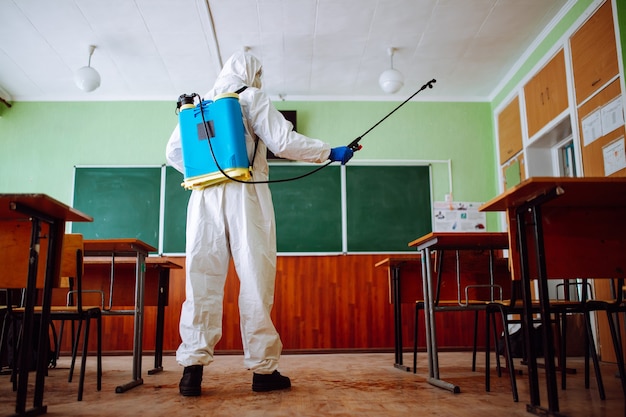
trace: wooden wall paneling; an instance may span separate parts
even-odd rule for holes
[[[392,351],[394,340],[393,307],[390,302],[388,277],[384,268],[375,268],[375,264],[389,256],[369,254],[361,255],[304,256],[278,257],[275,299],[272,315],[286,352],[327,351]],[[242,352],[239,324],[238,298],[239,282],[231,262],[225,285],[223,327],[223,337],[216,347],[216,352]],[[473,342],[474,312],[450,312],[438,316],[437,337],[442,350],[470,349]],[[170,270],[170,287],[164,327],[164,352],[175,352],[180,342],[178,327],[181,306],[185,298],[185,275],[183,270]],[[133,316],[103,317],[103,348],[105,352],[129,353],[132,348]],[[408,351],[413,347],[414,303],[410,298],[402,305],[403,323],[402,327],[404,349]],[[156,307],[145,306],[143,343],[146,354],[154,350]],[[420,313],[419,347],[423,350],[425,345],[423,317]],[[62,352],[70,352],[69,332],[65,332]],[[482,320],[480,326],[479,347],[484,345]],[[184,258],[171,258],[176,263],[184,266]],[[89,348],[95,350],[95,344]]]
[[[185,298],[185,269],[170,270],[170,281],[168,299],[168,305],[165,310],[164,331],[164,341],[163,343],[164,351],[175,351],[178,347],[180,343],[179,326],[180,315],[182,304]],[[172,261],[184,267],[185,263],[185,257],[169,257]],[[144,337],[144,343],[147,341]]]

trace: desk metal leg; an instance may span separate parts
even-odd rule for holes
[[[556,370],[554,360],[555,354],[553,340],[552,324],[550,318],[550,307],[547,278],[547,269],[545,259],[545,253],[543,243],[543,232],[541,212],[541,206],[536,206],[532,211],[534,227],[535,250],[537,262],[540,305],[540,310],[543,334],[543,347],[548,400],[549,406],[549,412],[554,416],[559,410]]]
[[[442,380],[439,378],[438,355],[438,350],[436,338],[436,326],[432,288],[432,270],[430,262],[431,252],[429,248],[425,248],[421,255],[424,295],[425,301],[424,306],[424,310],[426,333],[426,339],[428,362],[429,375],[427,381],[432,385],[445,389],[454,393],[460,393],[460,387]]]
[[[164,268],[160,268],[159,271],[158,296],[157,308],[156,327],[155,349],[154,364],[154,368],[149,370],[147,374],[152,375],[162,371],[163,369],[162,363],[163,351],[164,318],[165,308],[168,296],[169,278],[169,270]]]
[[[530,286],[528,258],[528,249],[526,245],[525,208],[518,211],[516,215],[517,219],[517,231],[519,251],[520,270],[522,285],[523,313],[522,316],[522,327],[525,345],[526,357],[528,364],[528,372],[530,403],[527,407],[535,407],[540,405],[540,397],[539,393],[537,367],[537,360],[532,347],[532,330],[533,325],[532,302],[532,296]]]
[[[403,365],[403,349],[402,326],[401,308],[400,279],[400,266],[397,265],[391,268],[392,274],[392,289],[394,309],[394,328],[395,340],[394,344],[395,356],[395,360],[394,367],[407,371],[411,371],[411,367]]]
[[[34,317],[34,310],[36,291],[31,290],[36,287],[37,269],[39,256],[40,222],[37,218],[32,218],[31,233],[30,254],[29,259],[30,263],[28,268],[27,287],[31,291],[26,291],[25,307],[22,325],[22,335],[21,342],[22,346],[30,346],[32,343],[32,337]],[[29,355],[25,354],[26,349],[19,349],[18,356],[19,369],[17,382],[16,405],[15,411],[17,416],[26,414],[26,407],[28,384],[28,377],[30,361]],[[46,412],[45,407],[40,407],[41,413],[36,414],[43,414]]]
[[[28,385],[29,357],[26,353],[27,349],[19,349],[18,359],[19,367],[16,400],[16,415],[24,415],[35,416],[47,413],[47,406],[43,406],[44,386],[44,381],[47,371],[47,354],[48,328],[48,324],[50,320],[50,310],[52,287],[54,277],[58,276],[60,268],[59,260],[61,255],[61,241],[64,231],[65,223],[50,217],[36,210],[15,203],[12,209],[27,214],[31,217],[31,231],[30,248],[25,309],[22,327],[22,346],[31,346],[34,315],[34,308],[36,300],[36,284],[39,256],[39,244],[41,237],[41,223],[45,221],[48,225],[48,249],[46,257],[45,278],[40,322],[34,393],[33,398],[33,408],[29,410],[25,409]]]
[[[135,306],[134,319],[133,363],[133,377],[132,381],[126,384],[116,387],[116,393],[122,393],[144,383],[141,377],[142,347],[143,324],[144,306],[145,265],[145,260],[146,254],[138,251],[137,253],[136,274]]]
[[[522,317],[528,367],[530,402],[527,406],[527,411],[539,415],[559,416],[559,410],[556,371],[554,361],[554,350],[552,330],[551,326],[545,255],[543,243],[543,229],[540,205],[544,202],[555,197],[556,189],[551,192],[540,196],[517,209],[516,215],[521,273],[524,310]],[[533,333],[532,300],[528,259],[529,251],[526,229],[527,223],[533,226],[534,240],[539,286],[540,312],[542,323],[544,356],[547,391],[549,404],[548,409],[541,408],[538,382],[537,359],[533,350]],[[526,221],[527,212],[531,217],[530,222]]]
[[[50,221],[49,223],[47,256],[45,273],[46,277],[43,293],[39,332],[38,359],[35,385],[34,400],[34,407],[38,409],[43,408],[44,386],[44,380],[47,374],[48,364],[50,309],[52,297],[53,277],[59,276],[60,270],[60,261],[62,254],[62,239],[64,232],[64,222],[57,222]]]

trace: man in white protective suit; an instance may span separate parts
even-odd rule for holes
[[[261,392],[290,388],[291,383],[289,378],[280,374],[277,369],[282,347],[282,343],[270,317],[274,296],[276,265],[276,243],[274,210],[268,183],[246,184],[228,180],[205,188],[192,191],[187,208],[186,251],[186,299],[182,306],[179,328],[182,341],[176,353],[177,362],[185,368],[178,388],[183,396],[200,396],[203,367],[213,362],[215,344],[221,339],[224,286],[231,255],[240,281],[239,305],[241,333],[244,352],[244,365],[253,372],[252,391]],[[292,126],[273,105],[267,95],[261,91],[261,63],[257,58],[247,52],[237,52],[227,60],[213,87],[203,99],[210,100],[222,93],[235,92],[246,86],[239,96],[244,122],[246,146],[249,160],[253,161],[252,182],[268,181],[267,147],[276,155],[288,159],[311,162],[338,161],[344,164],[352,157],[353,151],[347,147],[331,148],[327,143],[307,137],[293,131]],[[184,171],[180,130],[178,125],[167,142],[166,155],[168,163],[179,171]]]

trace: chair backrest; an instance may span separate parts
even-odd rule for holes
[[[508,259],[503,257],[495,250],[491,252],[487,250],[445,250],[436,252],[436,256],[433,262],[433,270],[436,275],[441,274],[441,283],[435,290],[435,300],[457,300],[461,305],[465,305],[469,300],[480,301],[492,301],[509,297],[512,291],[511,286],[512,280],[508,265]],[[490,274],[493,274],[493,287],[490,283]],[[457,276],[459,267],[461,274]]]
[[[31,238],[31,228],[32,224],[29,220],[0,221],[0,263],[3,269],[0,275],[0,288],[7,288],[20,289],[26,287],[27,279],[32,255],[29,249]],[[48,247],[48,239],[42,237],[39,241],[38,256],[37,280],[36,283],[37,288],[43,288],[44,283],[46,259]],[[41,223],[40,237],[49,234],[49,227],[47,223]]]
[[[63,241],[60,272],[60,281],[57,287],[70,290],[63,293],[63,300],[59,299],[58,303],[64,305],[75,305],[82,311],[82,299],[81,295],[82,291],[83,259],[83,238],[82,234],[65,234]]]
[[[58,287],[65,288],[70,288],[70,278],[77,279],[82,273],[82,264],[81,260],[83,249],[83,238],[82,234],[65,234],[63,241],[61,261],[61,269],[60,273],[61,281]]]
[[[84,240],[82,234],[65,234],[63,244],[61,266],[61,278],[59,288],[69,289],[65,291],[63,297],[63,305],[70,306],[76,306],[80,312],[86,304],[90,306],[88,308],[98,307],[103,308],[104,302],[104,296],[102,290],[84,290],[82,280],[84,272],[83,253],[84,255]],[[86,301],[85,294],[91,294]]]

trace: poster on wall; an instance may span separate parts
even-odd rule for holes
[[[621,95],[590,113],[582,119],[582,133],[584,146],[587,146],[601,137],[605,136],[615,130],[624,125],[624,116],[622,108],[622,101]]]
[[[606,135],[624,125],[624,120],[622,108],[622,104],[621,95],[616,98],[603,106],[601,111],[602,125],[602,134]]]
[[[608,176],[616,172],[626,168],[626,158],[624,136],[604,146],[602,150],[603,152],[603,156],[605,175]]]
[[[486,213],[478,210],[483,203],[477,202],[449,202],[441,201],[439,202],[434,202],[433,223],[435,232],[482,232],[486,231]]]
[[[584,146],[587,146],[602,136],[602,128],[601,109],[597,109],[582,119],[583,141]]]

